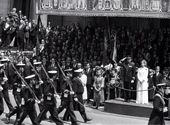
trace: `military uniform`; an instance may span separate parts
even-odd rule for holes
[[[92,120],[88,118],[86,114],[85,109],[83,105],[83,97],[82,96],[84,91],[84,87],[82,83],[81,82],[81,81],[78,76],[74,78],[73,79],[73,84],[72,88],[73,86],[73,91],[74,91],[76,96],[78,100],[74,102],[75,110],[78,110],[79,111],[81,115],[84,120],[84,122],[86,122]],[[83,71],[80,69],[73,71],[76,73],[80,73]]]
[[[45,88],[44,86],[43,90],[44,88],[43,92],[44,90],[44,98],[43,96],[44,102],[44,107],[42,111],[40,113],[37,119],[37,122],[40,123],[45,115],[47,115],[45,114],[49,111],[51,115],[52,120],[58,125],[63,125],[62,121],[59,119],[57,110],[56,105],[56,100],[54,96],[55,92],[54,88],[53,87],[50,82],[52,81],[48,80],[44,83]],[[54,74],[56,74],[55,72]]]
[[[1,73],[0,71],[1,85],[3,88],[2,92],[3,96],[4,99],[10,111],[12,111],[14,109],[9,98],[9,92],[8,94],[9,86],[8,82],[7,73],[6,64],[5,63],[7,63],[7,60],[6,59],[2,59],[1,62],[5,64],[4,65],[5,67],[4,66]],[[6,80],[3,79],[6,78]]]
[[[35,105],[35,98],[32,93],[28,88],[26,85],[22,90],[21,95],[23,96],[21,96],[24,101],[24,102],[22,100],[22,103],[25,103],[22,105],[22,111],[19,118],[17,119],[14,125],[21,125],[21,124],[28,114],[31,120],[33,125],[37,125],[40,123],[36,122],[36,120],[37,116],[35,107],[34,103]],[[25,77],[26,81],[27,79],[30,87],[33,91],[33,87],[31,81],[28,81],[31,79],[34,77],[35,77],[35,75],[32,75]]]
[[[71,93],[70,88],[67,82],[68,81],[63,81],[62,86],[62,91],[61,100],[61,104],[57,110],[58,110],[58,114],[59,113],[62,111],[63,111],[64,108],[66,108],[66,111],[63,118],[64,120],[68,120],[69,115],[71,118],[72,125],[76,125],[78,124],[77,121],[76,117],[74,113],[73,100],[74,96],[74,92],[72,92]],[[67,71],[66,69],[65,71]],[[69,77],[68,79],[70,79]]]
[[[14,109],[7,114],[6,115],[7,122],[11,122],[9,120],[11,119],[9,118],[15,114],[16,114],[16,119],[18,119],[20,115],[21,111],[21,95],[22,85],[22,81],[20,77],[16,74],[15,80],[14,81],[15,83],[13,85],[13,91],[14,99],[16,103],[16,105]],[[24,69],[25,64],[17,64],[17,68],[19,68],[18,72],[19,72],[22,77],[24,78],[24,71],[23,67]]]

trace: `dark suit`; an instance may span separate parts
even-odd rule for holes
[[[93,70],[91,69],[87,69],[89,70],[85,70],[85,74],[87,75],[87,85],[86,83],[88,96],[88,101],[90,101],[91,95],[91,88],[93,85],[92,86],[93,74]]]
[[[135,69],[135,65],[133,63],[129,64],[123,63],[125,64],[119,64],[123,67],[122,72],[122,79],[124,82],[124,88],[127,89],[131,90],[131,80],[134,80],[135,78],[135,73],[136,75]],[[124,90],[124,96],[126,101],[129,101],[131,98],[131,91]]]
[[[18,37],[17,35],[17,37],[18,41],[17,39],[18,43],[17,44],[19,45],[17,45],[19,48],[19,50],[24,50],[24,38],[25,26],[24,25],[20,25],[19,27],[18,25],[17,32]]]
[[[158,75],[156,74],[153,75],[153,78],[154,86],[158,86],[156,85],[158,84],[161,82],[162,78],[162,74],[160,72]]]

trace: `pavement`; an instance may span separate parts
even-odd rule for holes
[[[134,125],[147,125],[149,118],[138,117],[123,115],[116,114],[104,112],[104,107],[102,106],[98,108],[100,109],[96,109],[91,105],[87,105],[86,103],[85,108],[86,106],[86,112],[89,118],[93,118],[91,119],[93,120],[86,123],[85,124],[82,118],[79,113],[80,112],[75,111],[76,116],[79,121],[80,125]],[[5,110],[4,112],[0,117],[0,125],[7,125],[5,117],[5,113],[8,113],[9,111],[7,106],[5,102],[4,105]],[[30,121],[29,117],[25,117],[27,118],[24,120],[22,125],[32,125],[31,120]],[[47,120],[41,122],[41,125],[53,125],[56,124]],[[11,91],[9,91],[10,99],[13,105],[16,105]],[[12,116],[8,125],[13,125],[13,124],[15,120],[16,116]],[[64,125],[71,125],[71,122],[62,121],[64,122]],[[62,119],[64,112],[63,110],[63,112],[59,114],[59,117]],[[60,99],[58,99],[57,102],[57,106],[61,105],[60,104]],[[170,124],[170,121],[165,121],[165,123],[166,125]],[[49,113],[48,112],[47,117],[49,116]],[[37,110],[37,113],[39,113],[39,111]],[[37,109],[39,109],[38,108],[36,104]]]

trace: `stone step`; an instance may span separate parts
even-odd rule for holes
[[[151,103],[145,105],[143,104],[139,104],[135,103],[135,100],[131,100],[131,102],[127,103],[128,102],[124,102],[124,100],[120,98],[117,98],[119,99],[105,101],[105,105],[104,109],[106,112],[119,114],[133,116],[143,117],[147,117],[147,119],[150,115],[153,107]]]

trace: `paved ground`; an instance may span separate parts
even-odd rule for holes
[[[104,107],[100,107],[97,111],[93,106],[86,106],[86,110],[88,117],[92,118],[92,121],[85,123],[84,124],[83,120],[78,112],[75,112],[78,120],[79,120],[80,125],[89,125],[87,124],[96,125],[134,125],[147,125],[148,121],[148,118],[135,117],[122,115],[115,114],[109,113],[104,112]],[[3,113],[0,117],[0,125],[6,125],[5,113],[6,113],[7,112],[9,111],[5,103],[5,111],[4,115]],[[32,125],[31,121],[30,121],[29,117],[28,117],[24,120],[23,125]],[[54,123],[47,121],[43,121],[42,123],[41,121],[41,125],[54,125]],[[15,116],[13,116],[12,118],[11,116],[11,120],[9,124],[9,125],[13,125],[13,124],[15,120]],[[15,105],[15,103],[12,95],[10,91],[10,98],[13,104]],[[64,120],[64,125],[69,125],[72,123],[70,122],[65,122]],[[62,118],[63,114],[63,112],[58,116]],[[170,121],[166,121],[166,125],[170,124]],[[59,106],[60,102],[58,99],[58,104]]]

